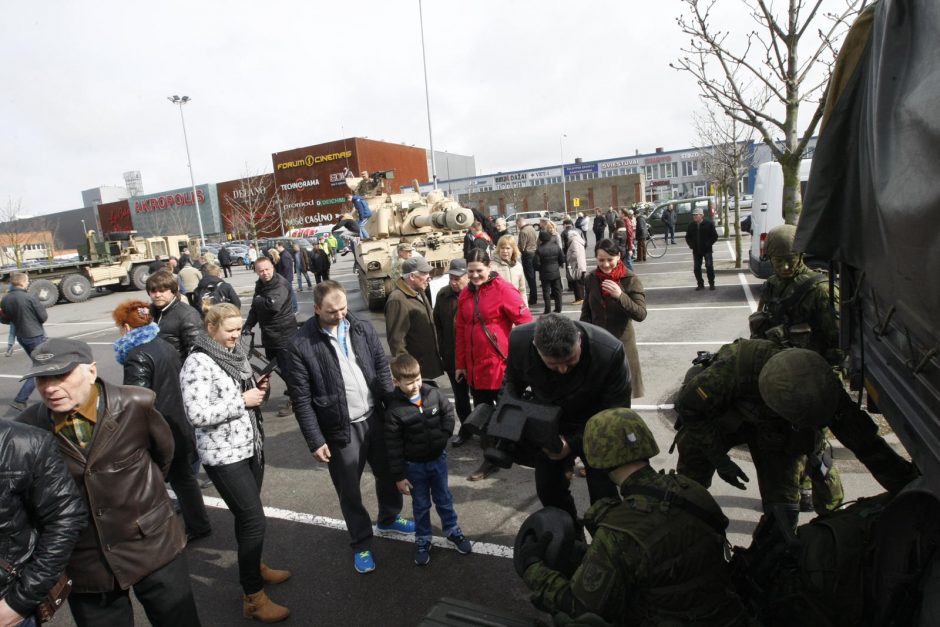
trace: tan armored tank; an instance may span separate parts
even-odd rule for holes
[[[358,268],[359,281],[364,300],[371,310],[381,310],[393,286],[391,274],[399,242],[411,243],[415,253],[425,258],[434,269],[434,276],[443,275],[452,259],[463,257],[463,238],[474,219],[472,212],[446,196],[438,189],[424,195],[419,192],[363,196],[373,213],[365,225],[370,239],[360,241],[355,251],[355,263]],[[351,178],[346,180],[350,189],[356,190],[361,179]],[[416,180],[413,188],[419,189]]]

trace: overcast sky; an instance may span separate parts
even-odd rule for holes
[[[207,0],[142,3],[98,0],[91,2],[6,2],[0,13],[0,51],[3,92],[0,96],[0,202],[21,201],[23,213],[37,214],[81,207],[81,190],[103,185],[123,185],[122,172],[140,169],[146,193],[190,185],[178,108],[167,101],[168,94],[192,97],[184,109],[196,183],[213,183],[272,169],[270,153],[351,136],[429,147],[417,0],[346,2]],[[690,118],[702,105],[691,77],[669,68],[684,41],[674,20],[683,7],[678,0],[464,0],[423,0],[424,24],[435,149],[475,156],[479,174],[559,163],[561,134],[565,161],[599,159],[690,146],[695,140]],[[730,14],[728,24],[749,27],[744,15]]]

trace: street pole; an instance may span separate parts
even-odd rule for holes
[[[562,181],[563,195],[563,212],[567,218],[568,215],[568,208],[566,188],[565,162],[563,148],[563,139],[566,138],[566,134],[562,134],[559,139],[561,162]]]
[[[433,137],[429,98],[428,77],[425,48],[425,43],[423,25],[423,13],[421,0],[418,0],[419,10],[419,18],[421,38],[422,55],[424,74],[424,80],[426,96],[426,104],[429,133],[429,139],[431,162],[431,180],[433,189],[437,189],[437,182],[435,158],[433,143]],[[420,189],[416,190],[420,193]]]
[[[171,97],[167,97],[170,102],[179,106],[180,113],[187,159],[187,164],[190,174],[193,199],[195,205],[200,237],[199,250],[197,250],[197,258],[201,252],[201,248],[205,243],[205,239],[201,214],[193,173],[184,116],[182,107],[192,99],[187,96],[181,96],[175,95]]]

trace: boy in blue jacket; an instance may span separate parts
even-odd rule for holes
[[[455,422],[455,413],[453,407],[434,385],[422,381],[420,367],[416,359],[409,354],[402,354],[391,362],[390,367],[396,389],[387,401],[386,422],[386,442],[390,469],[400,493],[412,496],[416,541],[415,564],[422,566],[429,564],[432,535],[430,513],[432,499],[437,510],[446,539],[453,544],[459,554],[469,554],[472,549],[470,541],[465,538],[457,523],[457,515],[453,506],[453,497],[448,485],[448,476],[446,446],[453,433]]]

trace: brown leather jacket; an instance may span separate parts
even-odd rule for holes
[[[155,393],[144,388],[113,385],[98,379],[97,383],[104,396],[100,409],[92,442],[85,455],[70,441],[60,434],[54,437],[68,469],[78,485],[88,509],[90,524],[86,527],[74,549],[67,570],[74,583],[74,591],[79,593],[111,591],[117,587],[126,589],[178,556],[185,546],[185,533],[168,497],[164,480],[173,456],[174,444],[169,425],[154,408]],[[18,421],[53,431],[53,420],[50,411],[41,403],[36,403],[19,416]]]

